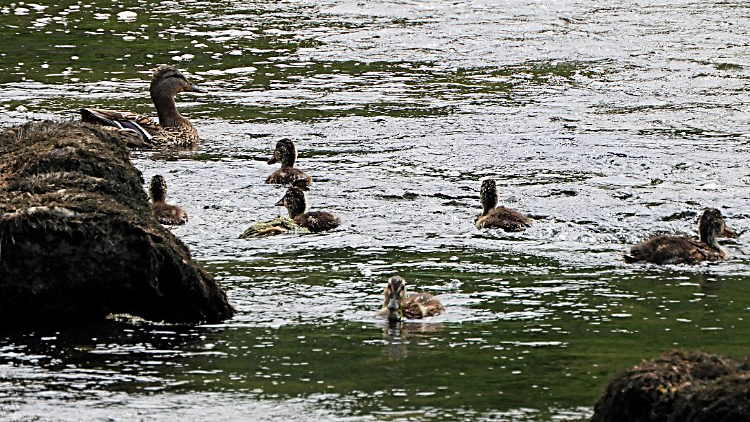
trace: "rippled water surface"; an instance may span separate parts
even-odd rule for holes
[[[157,64],[175,63],[209,93],[179,96],[179,109],[196,124],[204,140],[197,151],[134,153],[134,162],[147,179],[158,173],[167,176],[171,199],[189,211],[190,223],[175,229],[204,267],[222,283],[239,313],[224,324],[197,327],[99,322],[86,326],[10,331],[0,333],[0,418],[27,420],[117,419],[318,420],[577,420],[589,417],[595,399],[614,372],[672,348],[693,348],[735,356],[747,355],[750,262],[745,235],[724,242],[732,258],[725,262],[694,267],[627,266],[620,258],[627,245],[653,234],[679,232],[695,235],[696,217],[706,205],[720,207],[733,229],[744,233],[750,225],[748,202],[750,4],[743,1],[366,1],[64,1],[0,4],[0,125],[8,126],[32,119],[70,119],[78,107],[106,107],[155,114],[147,92],[150,73]],[[244,241],[237,237],[251,222],[274,218],[283,189],[261,183],[275,167],[265,164],[277,139],[294,138],[300,151],[299,165],[316,179],[308,198],[311,209],[331,210],[346,221],[336,232]],[[446,315],[393,328],[374,318],[386,279],[395,273],[406,277],[412,289],[438,294],[447,309]],[[536,224],[522,235],[475,230],[481,179],[496,178],[502,203],[532,214]]]

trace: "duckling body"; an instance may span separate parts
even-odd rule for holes
[[[330,230],[336,228],[341,224],[341,220],[336,216],[330,213],[321,211],[305,212],[307,207],[306,199],[303,191],[296,187],[290,187],[283,198],[275,204],[278,206],[285,206],[289,213],[289,217],[299,225],[305,228],[311,232],[318,232]]]
[[[160,223],[166,225],[184,225],[188,220],[188,215],[181,207],[174,205],[166,204],[167,185],[163,177],[159,175],[154,175],[150,184],[150,192],[152,199],[151,209],[152,209]]]
[[[82,121],[97,124],[117,130],[126,135],[124,138],[130,147],[137,148],[172,147],[188,147],[193,146],[199,142],[199,135],[194,126],[176,110],[175,97],[179,92],[204,92],[196,86],[188,81],[182,73],[173,66],[163,65],[156,69],[151,81],[150,90],[151,97],[159,117],[159,123],[155,122],[146,116],[126,111],[86,108],[80,109]]]
[[[402,318],[411,319],[421,319],[427,317],[439,315],[443,313],[445,309],[441,303],[434,295],[427,293],[406,293],[406,281],[401,277],[395,276],[390,278],[384,292],[384,298],[383,307],[377,312],[376,316],[386,316],[390,322],[398,321]]]
[[[278,141],[272,158],[268,160],[267,164],[272,164],[281,161],[281,167],[266,178],[266,183],[273,184],[282,184],[294,186],[306,191],[312,183],[312,178],[301,170],[293,167],[297,157],[297,150],[294,142],[288,139],[283,139]]]
[[[629,253],[624,255],[625,261],[629,263],[644,261],[659,264],[694,264],[704,261],[714,261],[726,259],[729,255],[718,243],[717,236],[734,237],[734,232],[727,227],[719,210],[715,209],[706,209],[699,221],[699,227],[700,239],[693,239],[685,236],[665,235],[653,237],[632,247]]]
[[[497,206],[498,198],[497,190],[495,182],[491,179],[487,179],[482,184],[480,192],[480,198],[483,208],[483,212],[475,221],[475,225],[478,229],[487,228],[499,228],[509,232],[521,232],[532,225],[533,220],[520,212],[503,206]]]

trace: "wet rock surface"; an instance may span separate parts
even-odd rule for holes
[[[747,361],[739,361],[701,352],[674,351],[634,367],[614,377],[594,407],[593,421],[750,421],[750,367]]]
[[[7,325],[37,321],[102,318],[111,313],[128,313],[152,320],[176,322],[219,321],[232,316],[233,310],[218,284],[191,259],[188,249],[180,240],[160,225],[150,209],[140,173],[130,162],[127,150],[116,133],[81,124],[41,122],[8,129],[0,134],[0,324]]]

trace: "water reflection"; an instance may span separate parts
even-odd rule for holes
[[[412,345],[418,347],[423,347],[430,344],[430,337],[423,334],[438,335],[444,328],[442,323],[426,323],[409,321],[399,322],[385,322],[383,329],[383,337],[385,341],[385,352],[388,357],[396,359],[403,359],[407,357],[408,353],[408,348]]]

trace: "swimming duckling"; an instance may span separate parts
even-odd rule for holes
[[[498,195],[495,181],[491,179],[487,179],[482,183],[480,191],[480,198],[483,208],[482,214],[475,220],[475,224],[478,229],[487,228],[500,228],[506,231],[513,232],[520,232],[531,226],[533,220],[518,211],[501,206],[496,206],[498,201]]]
[[[624,254],[625,261],[629,263],[640,261],[646,261],[658,264],[694,264],[705,260],[710,261],[727,259],[727,252],[718,244],[717,236],[734,237],[735,233],[725,224],[722,214],[718,209],[707,208],[699,219],[698,228],[700,240],[689,238],[685,236],[678,236],[664,235],[653,237],[632,247],[629,254]]]
[[[290,187],[287,191],[284,197],[275,204],[277,206],[285,206],[289,213],[289,217],[295,221],[298,225],[307,229],[312,232],[318,232],[330,230],[335,228],[341,224],[341,220],[337,217],[330,213],[320,211],[306,212],[307,206],[305,195],[303,191],[296,187]]]
[[[282,139],[277,142],[273,156],[268,160],[267,164],[273,164],[279,161],[281,162],[281,167],[266,178],[266,183],[273,184],[289,184],[306,191],[312,182],[312,178],[299,169],[293,167],[297,157],[297,150],[293,141],[289,139]]]
[[[162,65],[155,70],[150,86],[150,94],[158,115],[159,123],[152,121],[149,117],[131,112],[88,108],[79,109],[83,122],[93,123],[119,130],[124,134],[130,135],[125,138],[131,147],[150,148],[164,146],[184,147],[193,146],[199,142],[199,135],[194,126],[176,110],[175,96],[181,92],[205,92],[189,81],[176,67],[169,65]]]
[[[406,293],[406,283],[405,279],[399,276],[394,276],[389,279],[386,287],[384,291],[384,297],[383,308],[377,312],[376,316],[386,316],[390,322],[400,321],[402,317],[408,319],[420,319],[426,317],[439,315],[444,312],[444,308],[440,301],[431,294],[425,293]]]
[[[151,207],[160,223],[166,225],[180,225],[185,224],[188,220],[187,214],[180,206],[166,204],[167,186],[165,179],[160,175],[155,175],[151,180],[149,188],[152,200]]]

